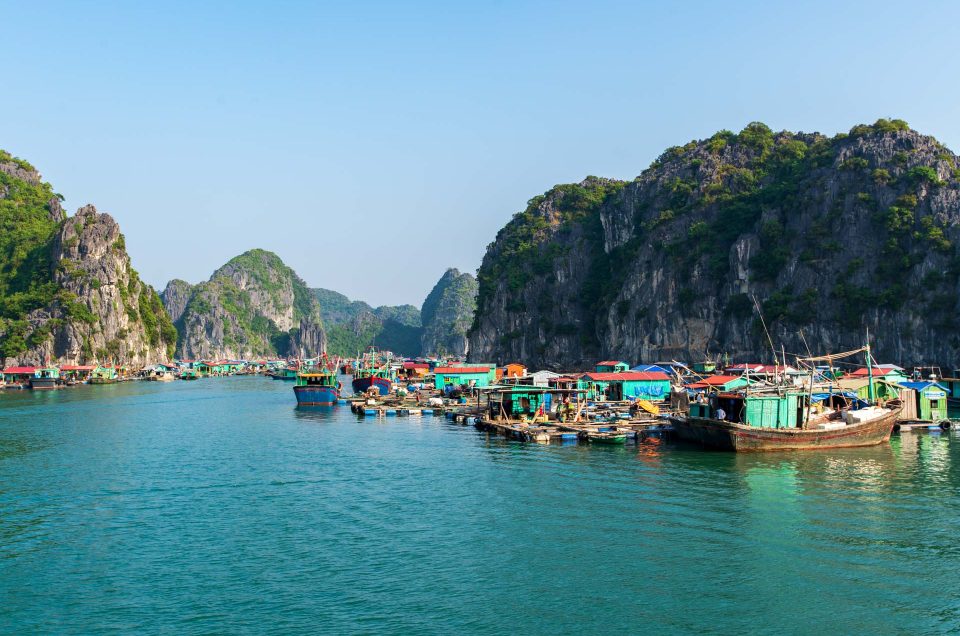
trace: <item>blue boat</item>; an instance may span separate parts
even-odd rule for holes
[[[299,406],[320,406],[338,404],[341,386],[336,376],[335,367],[331,368],[324,356],[317,364],[317,366],[303,367],[297,372],[293,389]]]

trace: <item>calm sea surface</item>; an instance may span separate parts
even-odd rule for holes
[[[82,633],[140,631],[174,633],[614,633],[938,633],[960,629],[960,437],[908,433],[878,448],[801,454],[734,455],[678,444],[645,444],[618,448],[523,444],[489,436],[439,417],[360,420],[345,407],[297,411],[289,384],[258,377],[89,387],[53,392],[0,393],[0,632]]]

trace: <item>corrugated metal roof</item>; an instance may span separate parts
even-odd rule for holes
[[[3,374],[32,374],[36,371],[37,367],[32,367],[23,366],[19,367],[11,367],[3,369]]]
[[[489,367],[438,367],[433,371],[437,374],[485,374],[489,373]]]
[[[661,372],[600,372],[598,373],[587,373],[584,377],[597,381],[656,381],[669,380],[669,376],[665,373]]]

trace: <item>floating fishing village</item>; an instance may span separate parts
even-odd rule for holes
[[[636,365],[617,360],[599,361],[593,370],[578,372],[530,371],[520,362],[501,366],[450,359],[405,359],[373,348],[351,360],[326,356],[289,360],[193,360],[151,365],[135,371],[120,365],[75,365],[5,368],[2,373],[3,389],[49,391],[84,384],[100,385],[131,381],[170,382],[253,375],[292,384],[296,408],[349,407],[360,419],[439,415],[457,423],[525,442],[623,444],[672,435],[713,448],[737,451],[782,451],[867,446],[886,442],[892,433],[918,429],[947,430],[960,418],[960,372],[944,377],[936,366],[907,370],[892,364],[878,364],[866,348],[815,357],[796,358],[793,367],[782,358],[774,364],[728,363],[720,359],[687,364],[675,361]],[[350,380],[349,391],[341,378]]]
[[[49,2],[7,2],[0,16],[4,55],[0,134],[0,634],[235,634],[420,636],[960,634],[960,83],[950,79],[957,53],[960,2],[489,2]]]

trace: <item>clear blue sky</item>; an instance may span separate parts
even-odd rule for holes
[[[498,229],[533,196],[558,183],[576,181],[589,174],[632,179],[666,147],[760,120],[774,128],[833,133],[885,116],[900,117],[953,148],[960,148],[958,61],[960,57],[960,4],[952,2],[657,3],[577,2],[104,3],[3,2],[0,6],[0,39],[3,51],[0,146],[31,161],[64,196],[70,212],[90,201],[120,221],[135,267],[156,287],[176,276],[197,283],[232,256],[255,246],[275,251],[311,285],[328,287],[374,303],[419,303],[448,265],[473,272]]]

